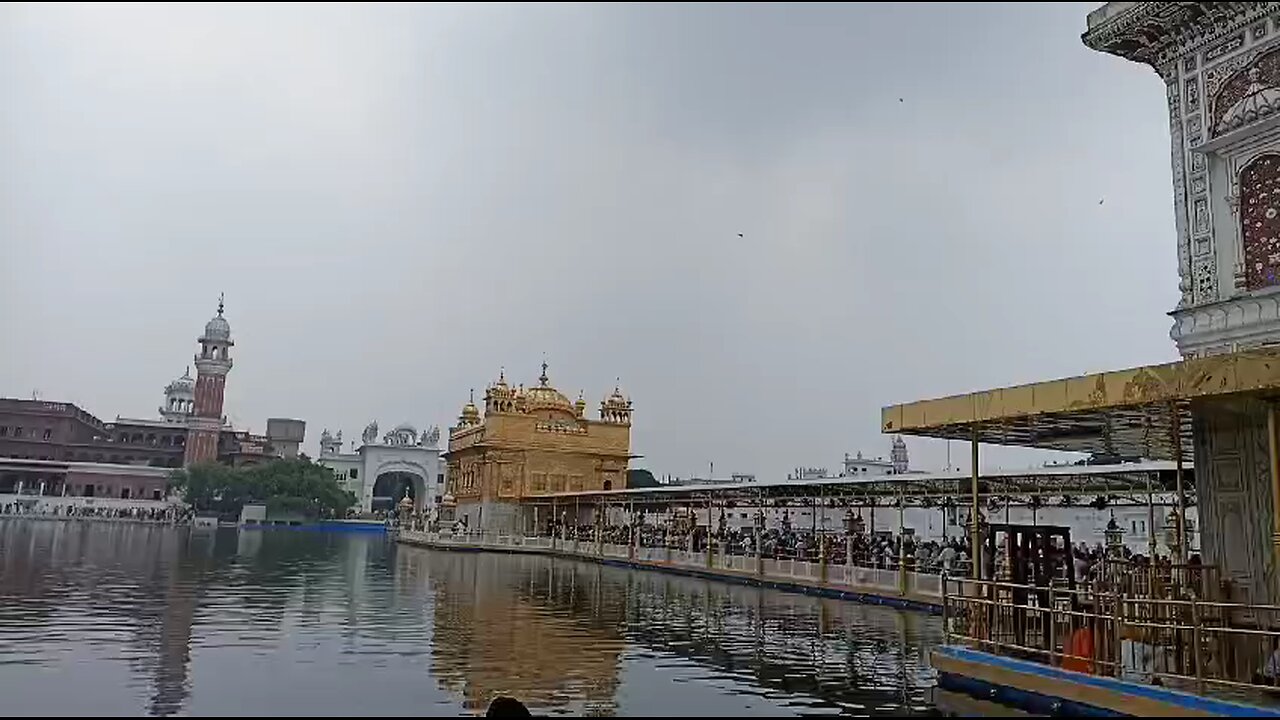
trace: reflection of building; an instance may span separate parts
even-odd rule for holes
[[[509,387],[503,375],[485,393],[484,417],[472,401],[464,407],[457,426],[450,430],[448,453],[449,491],[458,501],[458,516],[468,527],[513,530],[529,520],[517,515],[517,506],[523,499],[567,491],[624,489],[630,450],[631,403],[617,388],[600,404],[598,420],[586,418],[586,402],[581,393],[574,404],[549,384],[544,362],[537,387]]]
[[[430,511],[439,502],[443,478],[438,443],[441,431],[434,426],[420,435],[412,425],[402,424],[384,434],[380,442],[377,436],[377,422],[367,425],[362,437],[362,443],[350,453],[342,453],[342,432],[332,436],[326,428],[321,435],[318,463],[332,469],[339,483],[356,495],[359,509],[366,511],[386,511],[407,492],[414,500],[416,509]]]
[[[723,671],[758,688],[764,696],[805,698],[808,710],[866,708],[896,711],[908,697],[920,698],[933,681],[924,649],[941,640],[940,624],[925,616],[858,604],[827,601],[795,594],[670,575],[560,561],[542,556],[426,552],[407,548],[397,554],[397,579],[409,575],[408,587],[430,587],[433,593],[432,674],[442,687],[461,695],[468,710],[483,710],[496,694],[518,697],[536,714],[563,714],[575,716],[691,713],[680,702],[695,699],[680,692],[666,701],[643,695],[656,685],[636,681],[632,659],[653,653],[687,662],[698,674]]]
[[[221,301],[216,315],[206,324],[195,361],[197,378],[193,379],[188,371],[164,387],[164,399],[157,419],[118,418],[106,423],[72,403],[0,398],[0,459],[57,463],[63,470],[76,464],[119,465],[171,468],[192,462],[213,460],[232,465],[251,465],[276,457],[294,455],[306,431],[303,420],[268,419],[266,436],[233,429],[222,416],[222,395],[231,362],[229,351],[233,344]],[[13,463],[0,470],[0,493],[14,492],[20,480],[30,494],[40,479]],[[112,498],[137,484],[115,484],[109,480],[102,483],[77,483],[88,492],[99,492],[99,486]],[[151,477],[151,473],[135,473],[140,477]],[[120,472],[106,474],[119,478]]]
[[[462,695],[467,709],[482,710],[497,695],[513,695],[535,711],[572,703],[571,712],[577,715],[613,714],[620,659],[626,645],[617,630],[623,605],[617,602],[618,593],[608,593],[598,576],[580,581],[572,564],[556,577],[538,572],[539,597],[529,597],[518,589],[522,584],[512,565],[521,561],[508,556],[412,552],[405,555],[422,558],[435,591],[432,674],[442,687]],[[546,594],[571,603],[548,613]],[[531,567],[541,568],[547,560],[530,557]]]

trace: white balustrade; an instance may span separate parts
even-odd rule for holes
[[[697,552],[663,547],[635,547],[633,557],[630,545],[568,539],[556,540],[550,537],[490,534],[476,532],[456,533],[401,529],[398,538],[406,543],[433,546],[507,550],[512,549],[532,552],[547,551],[589,559],[603,557],[687,568],[708,569],[708,556],[705,550]],[[765,580],[792,580],[805,584],[823,584],[829,587],[896,597],[901,594],[899,570],[846,565],[827,565],[825,580],[821,563],[790,559],[760,558],[758,567],[755,555],[728,555],[717,552],[711,555],[710,569],[760,577]],[[942,587],[941,575],[907,572],[907,594],[929,600],[940,600]]]

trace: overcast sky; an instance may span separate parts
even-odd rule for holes
[[[155,416],[165,383],[182,373],[222,291],[236,346],[225,408],[236,425],[261,432],[268,416],[305,418],[312,453],[325,426],[354,438],[368,420],[446,426],[504,365],[510,380],[534,383],[545,353],[553,383],[573,399],[581,388],[593,409],[618,377],[636,405],[632,447],[655,474],[752,472],[774,478],[801,464],[836,468],[845,451],[887,456],[889,440],[878,432],[884,404],[1175,359],[1167,315],[1178,299],[1164,85],[1150,69],[1087,50],[1079,40],[1090,4],[1002,6],[348,6],[51,7],[3,5],[0,19],[0,395],[74,401],[101,418]],[[945,466],[946,443],[909,439],[915,468]],[[1025,451],[992,450],[983,462],[1017,468],[1038,459]]]

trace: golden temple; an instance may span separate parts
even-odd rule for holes
[[[560,492],[625,489],[630,452],[631,402],[618,387],[600,403],[598,419],[586,417],[587,404],[581,393],[575,403],[550,384],[545,361],[537,385],[528,388],[507,384],[504,372],[485,390],[483,415],[472,399],[463,407],[456,426],[450,429],[448,444],[448,490],[471,528],[490,527],[515,522],[516,508],[523,500]],[[474,519],[467,511],[468,505],[478,506]],[[492,508],[484,518],[484,507]]]

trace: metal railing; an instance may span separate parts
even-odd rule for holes
[[[432,532],[410,528],[400,528],[399,535],[405,541],[456,547],[504,549],[523,548],[591,559],[607,558],[634,561],[653,565],[723,572],[769,580],[873,593],[885,596],[914,597],[937,603],[942,593],[942,575],[916,572],[905,567],[878,568],[823,562],[821,558],[805,559],[770,557],[732,552],[716,544],[691,551],[687,543],[678,546],[656,546],[630,545],[585,538],[514,535],[472,532]]]
[[[1233,598],[1222,583],[1219,569],[1215,566],[1203,565],[1136,562],[1117,558],[1105,558],[1101,564],[1095,583],[1106,590],[1127,595],[1146,597],[1194,597],[1199,600],[1243,601],[1243,598]]]
[[[945,641],[989,653],[1040,662],[1066,669],[1190,691],[1272,703],[1280,701],[1280,606],[1234,603],[1214,600],[1150,598],[1092,588],[1073,590],[1064,587],[1020,585],[1006,582],[943,577],[942,594]]]

